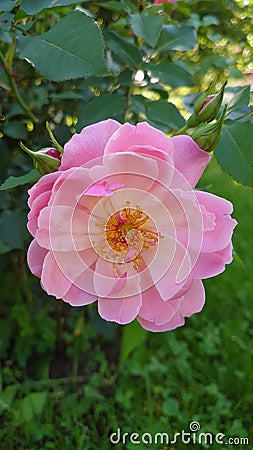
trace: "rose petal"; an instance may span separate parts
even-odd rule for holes
[[[88,293],[74,285],[72,285],[67,293],[64,295],[63,300],[68,303],[72,306],[82,306],[90,304],[96,301],[97,297],[89,293]]]
[[[212,194],[198,191],[196,195],[199,201],[200,205],[204,205],[205,210],[215,216],[215,227],[209,231],[205,231],[203,235],[203,240],[202,247],[201,251],[205,253],[210,253],[216,252],[225,248],[230,243],[232,235],[233,230],[237,224],[236,220],[233,219],[229,216],[233,208],[232,204],[228,201],[222,198]],[[204,211],[202,208],[202,213]]]
[[[39,216],[38,222],[39,228],[36,233],[36,240],[40,246],[57,251],[64,251],[83,250],[91,245],[85,224],[86,212],[78,208],[74,209],[68,206],[55,206],[53,207],[47,207],[42,210]]]
[[[203,284],[200,280],[195,280],[190,290],[184,295],[183,300],[180,306],[180,311],[184,318],[185,317],[189,317],[192,315],[201,311],[205,303],[205,292]]]
[[[48,205],[49,200],[51,196],[51,191],[47,191],[42,193],[39,196],[33,200],[32,208],[28,214],[28,220],[27,227],[29,232],[33,235],[34,237],[38,227],[38,217],[41,210]]]
[[[35,239],[30,244],[30,245],[28,249],[27,258],[28,265],[31,271],[35,276],[39,277],[41,276],[44,260],[48,252],[49,251],[39,246]]]
[[[195,266],[192,273],[193,277],[204,279],[215,276],[221,273],[225,270],[225,265],[231,263],[233,259],[232,254],[232,243],[230,242],[225,248],[219,251],[212,253],[200,253],[199,257]]]
[[[138,145],[143,146],[151,146],[160,150],[162,150],[170,154],[172,150],[171,147],[170,141],[165,134],[149,125],[147,122],[140,122],[136,126],[126,123],[119,129],[113,135],[108,142],[105,148],[105,155],[119,152],[123,152],[128,151],[130,147]]]
[[[66,278],[60,269],[54,256],[53,252],[49,251],[45,257],[41,277],[41,284],[43,288],[49,295],[53,295],[58,299],[62,299],[69,290],[71,286],[71,282]]]
[[[141,306],[142,300],[141,294],[137,294],[137,295],[130,297],[122,299],[108,298],[98,298],[98,311],[101,317],[106,320],[115,322],[121,324],[127,324],[135,319],[139,311]]]
[[[98,157],[103,155],[105,147],[108,141],[119,128],[121,128],[121,124],[114,120],[108,119],[109,120],[102,121],[86,127],[82,130],[80,134],[74,134],[68,143],[64,147],[64,151],[61,162],[60,170],[66,170],[73,167],[78,167]]]
[[[39,195],[47,191],[51,191],[53,185],[56,179],[59,177],[60,173],[61,172],[57,171],[52,173],[44,175],[32,188],[28,190],[29,197],[28,201],[28,205],[31,209],[32,208],[33,202]]]
[[[174,163],[176,168],[187,180],[191,187],[195,187],[198,181],[211,159],[209,154],[198,147],[191,137],[184,135],[174,136],[170,140],[173,146]],[[174,182],[176,185],[176,176]]]

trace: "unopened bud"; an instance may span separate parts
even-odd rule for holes
[[[194,107],[194,114],[188,119],[187,123],[189,127],[194,127],[201,123],[208,122],[208,123],[215,119],[220,109],[222,102],[224,94],[224,89],[227,83],[226,81],[222,86],[219,92],[215,94],[212,92],[214,87],[214,81],[205,93],[196,100]]]
[[[60,151],[54,148],[43,148],[37,151],[36,152],[29,149],[22,143],[20,143],[20,147],[28,154],[32,157],[34,165],[34,166],[39,172],[42,175],[56,171],[57,171],[60,165],[61,161],[61,155]]]
[[[227,109],[227,105],[226,105],[221,116],[215,123],[209,124],[201,124],[195,128],[191,128],[186,131],[198,145],[202,149],[208,152],[212,152],[216,147],[219,141]]]

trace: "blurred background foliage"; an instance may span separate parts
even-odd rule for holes
[[[153,5],[151,1],[130,1],[12,0],[0,0],[0,182],[9,178],[8,190],[4,184],[0,191],[0,271],[1,275],[0,334],[1,375],[0,380],[0,437],[5,449],[110,449],[109,435],[119,427],[125,432],[168,432],[171,436],[182,429],[188,431],[190,421],[199,420],[202,431],[252,438],[252,302],[253,238],[251,218],[253,214],[252,189],[241,185],[253,186],[252,111],[251,94],[252,86],[253,2],[244,0],[189,0]],[[26,230],[27,203],[27,189],[38,175],[33,169],[32,162],[19,146],[19,140],[34,150],[50,146],[50,140],[45,125],[47,120],[61,145],[87,125],[110,117],[134,123],[145,120],[170,135],[181,129],[192,112],[194,101],[217,75],[217,89],[227,78],[224,100],[228,105],[224,131],[213,160],[201,181],[199,187],[230,199],[235,205],[234,217],[240,222],[234,234],[235,260],[219,277],[205,281],[207,304],[202,314],[188,319],[185,327],[168,333],[147,334],[135,324],[123,327],[101,321],[94,305],[83,308],[73,308],[46,295],[35,278],[29,274],[26,263],[26,250],[31,238]],[[131,449],[136,447],[129,442],[121,448]],[[223,173],[217,161],[233,180]]]

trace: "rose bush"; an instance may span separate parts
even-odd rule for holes
[[[168,331],[184,324],[184,319],[201,310],[205,300],[205,293],[201,279],[219,274],[232,259],[231,235],[237,222],[231,218],[232,204],[223,198],[194,189],[210,159],[209,155],[198,147],[191,137],[183,135],[170,138],[144,121],[135,126],[127,123],[123,125],[113,120],[107,120],[86,127],[66,144],[58,171],[43,176],[29,191],[29,202],[28,229],[34,237],[28,251],[28,264],[33,274],[41,278],[41,286],[49,294],[74,306],[86,305],[98,300],[98,311],[102,318],[124,324],[137,318],[143,327],[152,331]]]

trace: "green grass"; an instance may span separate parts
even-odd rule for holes
[[[0,439],[7,450],[44,449],[129,449],[154,449],[209,448],[218,449],[235,448],[239,449],[252,448],[252,386],[253,284],[252,280],[253,262],[253,244],[252,221],[253,213],[252,190],[237,185],[222,173],[214,161],[202,179],[200,187],[225,197],[234,203],[234,216],[239,222],[234,234],[234,245],[238,258],[221,275],[205,281],[207,296],[206,306],[201,313],[187,320],[185,327],[166,333],[150,334],[119,366],[120,338],[124,328],[99,320],[95,305],[87,308],[71,308],[44,295],[35,279],[24,274],[20,283],[16,282],[15,265],[24,266],[24,255],[18,252],[10,257],[9,266],[3,266],[2,287],[3,301],[0,312],[4,319],[0,333],[2,368],[0,391],[1,432]],[[172,440],[173,434],[183,429],[188,432],[191,421],[199,421],[202,432],[223,433],[227,436],[248,437],[251,444],[221,445],[216,443],[211,446],[178,443],[174,445],[132,444],[128,438],[126,445],[112,445],[108,437],[119,428],[124,432],[150,433],[167,432]]]

